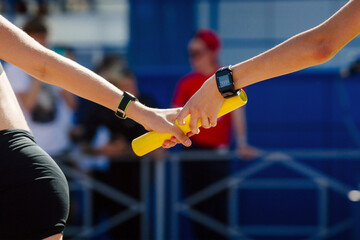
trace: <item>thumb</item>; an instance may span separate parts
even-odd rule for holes
[[[176,120],[179,125],[183,125],[185,124],[185,120],[184,119],[189,115],[189,111],[187,107],[185,106],[180,112],[177,117]]]
[[[189,137],[184,134],[176,125],[173,125],[171,134],[176,137],[176,139],[180,141],[184,146],[189,147],[191,145],[191,141]]]

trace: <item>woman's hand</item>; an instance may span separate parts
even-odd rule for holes
[[[215,76],[212,76],[207,80],[199,90],[195,93],[185,105],[177,117],[177,120],[180,125],[185,125],[184,119],[190,114],[190,119],[189,126],[192,134],[199,134],[199,129],[196,124],[200,121],[202,127],[206,128],[215,127],[217,123],[217,116],[222,105],[224,101],[224,99],[218,90],[216,85]]]
[[[171,147],[177,143],[181,143],[187,147],[191,145],[191,141],[175,124],[175,120],[179,113],[182,108],[164,109],[156,109],[147,107],[138,102],[132,102],[129,106],[126,112],[127,116],[144,126],[147,130],[151,131],[155,131],[161,133],[169,133],[174,136],[171,141],[166,140],[162,147]],[[168,142],[171,142],[171,144],[164,144]]]
[[[241,145],[237,147],[236,151],[238,155],[241,159],[248,160],[252,160],[259,157],[263,154],[263,151],[259,149],[252,146],[245,144],[247,145]]]
[[[102,155],[111,158],[117,158],[125,156],[131,156],[135,153],[132,152],[130,144],[127,142],[124,136],[120,137],[117,138],[117,139],[110,141],[103,146],[99,148],[98,149],[98,155]]]

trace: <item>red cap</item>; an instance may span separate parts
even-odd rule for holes
[[[208,29],[200,29],[195,33],[194,38],[198,38],[200,39],[206,44],[207,48],[211,50],[212,51],[216,51],[220,49],[221,45],[220,39],[219,38],[215,31]]]

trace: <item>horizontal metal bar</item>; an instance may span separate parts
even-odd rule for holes
[[[190,208],[184,208],[184,211],[180,212],[184,215],[195,221],[220,234],[226,237],[231,237],[233,236],[240,237],[244,240],[250,240],[250,239],[246,237],[243,233],[233,228],[228,226],[223,223],[216,220],[200,212]]]
[[[86,237],[93,236],[91,237],[97,236],[97,235],[107,231],[112,228],[130,219],[138,214],[138,213],[132,210],[132,209],[128,209],[102,222],[97,225],[90,228],[86,229],[78,234],[79,235],[74,236],[74,239],[84,239],[84,237]]]
[[[240,188],[245,189],[317,189],[319,185],[315,182],[307,179],[257,179],[252,179],[250,180],[245,180],[239,183],[237,187]]]
[[[325,230],[319,232],[307,239],[308,240],[314,240],[323,239],[327,238],[332,237],[346,230],[351,228],[353,225],[354,224],[353,219],[347,219],[343,221],[333,225]]]
[[[320,184],[325,186],[325,185],[337,192],[346,196],[347,196],[348,192],[352,190],[352,187],[348,186],[343,183],[312,168],[306,165],[301,163],[298,161],[289,161],[282,163],[286,166],[294,170],[303,175],[314,179]]]
[[[344,160],[342,159],[351,160],[360,160],[360,150],[356,149],[291,149],[266,149],[260,158],[276,160],[276,158],[281,158],[278,160],[285,160],[284,157],[287,156],[287,158],[295,158],[298,160],[330,160]],[[238,158],[236,151],[232,151],[224,149],[216,151],[212,150],[191,150],[178,153],[179,156],[178,161],[227,161],[234,158]]]
[[[247,235],[260,236],[298,236],[311,235],[317,232],[318,228],[317,226],[308,226],[306,225],[302,226],[298,225],[294,226],[284,225],[243,225],[238,229],[242,232]]]
[[[69,167],[62,165],[61,164],[61,168],[66,175],[70,177],[76,178],[80,178],[82,179],[79,183],[88,188],[90,188],[119,203],[123,204],[139,211],[141,211],[142,205],[142,203],[112,187],[97,180],[92,178],[85,174],[79,171],[72,169]]]
[[[245,178],[250,176],[255,173],[260,171],[272,164],[271,162],[262,161],[252,165],[239,171],[231,176],[218,181],[203,189],[185,199],[184,202],[189,205],[193,205],[204,200],[216,194],[229,187],[229,182],[230,182],[235,178]]]
[[[300,160],[307,159],[318,159],[329,160],[327,159],[337,160],[335,159],[343,160],[344,158],[348,160],[360,160],[360,150],[356,149],[338,149],[330,150],[326,149],[320,150],[322,149],[316,150],[303,149],[299,150],[300,149],[293,150],[289,149],[284,151],[283,152],[294,158],[297,158],[297,160],[302,159]]]

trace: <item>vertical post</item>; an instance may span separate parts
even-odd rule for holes
[[[328,193],[327,184],[325,180],[321,179],[316,179],[319,185],[318,198],[318,231],[323,234],[320,234],[319,239],[324,239],[323,235],[325,233],[327,232],[328,222]]]
[[[149,207],[148,205],[150,201],[148,201],[149,197],[150,172],[149,174],[150,169],[149,164],[150,166],[150,160],[147,158],[141,158],[140,160],[140,164],[141,192],[141,205],[140,203],[141,209],[141,238],[142,240],[146,240],[150,238],[149,233],[150,235],[149,228],[149,215],[148,211]]]
[[[155,164],[155,180],[156,198],[155,229],[155,240],[164,240],[164,229],[165,231],[164,225],[165,221],[164,217],[165,209],[165,176],[164,178],[165,173],[165,169],[164,167],[165,163],[165,159],[160,159],[162,160],[157,160]]]
[[[360,202],[358,201],[354,202],[352,202],[353,210],[353,220],[354,224],[353,229],[354,229],[353,234],[353,239],[360,239],[360,225],[359,221],[360,217]],[[358,190],[360,191],[360,183],[358,186]]]
[[[171,218],[170,239],[173,240],[178,240],[179,231],[178,210],[179,189],[180,173],[179,174],[180,168],[180,158],[179,154],[172,154],[170,159],[171,167]]]
[[[93,205],[93,197],[92,190],[89,185],[91,184],[87,179],[86,177],[85,179],[81,181],[84,181],[84,184],[82,184],[83,188],[83,194],[84,200],[83,198],[84,203],[84,207],[83,212],[84,210],[83,219],[83,227],[82,231],[86,231],[92,227],[93,211],[92,213]]]
[[[235,185],[231,186],[229,186],[228,193],[228,221],[230,225],[233,230],[237,230],[239,229],[238,226],[239,221],[238,216],[239,209],[238,208],[239,204],[238,191],[238,187]],[[234,235],[230,237],[233,240],[238,240],[239,238],[235,235],[234,237]],[[229,183],[231,183],[232,179],[231,180],[230,178]]]

